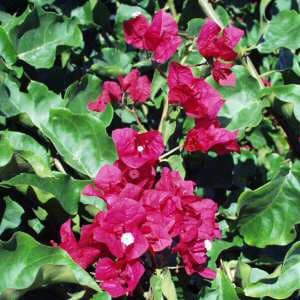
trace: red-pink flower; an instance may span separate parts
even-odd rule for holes
[[[94,231],[94,239],[98,242],[105,244],[111,253],[118,258],[125,257],[129,260],[136,259],[145,253],[149,246],[146,239],[139,229],[146,218],[145,211],[141,204],[134,200],[123,198],[125,199],[120,198],[108,211],[99,213],[96,217],[96,223],[97,227]]]
[[[96,101],[88,104],[88,108],[94,111],[101,112],[105,111],[107,104],[113,101],[120,102],[125,93],[136,103],[143,103],[150,97],[151,91],[151,83],[149,79],[146,75],[140,76],[139,70],[135,69],[128,74],[124,77],[120,76],[118,78],[119,83],[112,81],[108,81],[104,82],[102,94],[100,96]]]
[[[139,133],[131,128],[124,128],[122,129],[117,129],[112,132],[112,137],[117,149],[118,155],[120,160],[124,163],[131,168],[139,168],[146,164],[155,164],[159,157],[163,152],[164,148],[162,135],[157,131],[152,130],[145,133]]]
[[[160,179],[155,186],[158,191],[164,191],[169,192],[173,195],[180,196],[178,197],[186,196],[190,196],[194,195],[195,182],[188,180],[183,180],[183,179],[180,174],[176,171],[172,171],[172,170],[166,167],[164,167],[162,171],[162,174]]]
[[[211,246],[211,241],[216,238],[220,238],[221,234],[218,225],[215,220],[215,215],[218,209],[216,203],[209,199],[203,199],[197,196],[187,196],[182,198],[183,210],[176,220],[180,225],[180,233],[179,231],[180,241],[172,251],[179,253],[182,258],[186,272],[190,275],[197,273],[202,276],[211,279],[215,278],[215,272],[206,268],[207,261],[208,259],[206,254]]]
[[[171,15],[167,13],[163,10],[159,10],[154,16],[151,24],[150,25],[145,17],[140,15],[128,21],[124,22],[124,33],[126,42],[131,45],[137,48],[152,51],[154,54],[154,60],[160,63],[166,62],[176,51],[182,41],[181,37],[178,34],[178,27],[176,22]]]
[[[233,26],[230,26],[222,30],[222,28],[212,20],[208,19],[202,27],[199,35],[197,44],[199,52],[206,58],[212,57],[216,58],[220,58],[227,61],[231,61],[235,59],[237,55],[234,49],[244,35],[244,31]]]
[[[71,224],[71,218],[61,226],[60,230],[61,242],[58,246],[66,251],[72,258],[75,262],[79,264],[82,268],[86,269],[92,264],[99,258],[101,252],[100,247],[94,247],[90,245],[91,240],[89,239],[82,240],[78,243],[72,231]],[[52,242],[53,246],[57,246],[56,242]]]
[[[198,151],[205,153],[209,151],[214,151],[220,155],[227,154],[231,152],[239,152],[240,148],[237,141],[238,133],[237,131],[231,132],[224,128],[219,127],[219,123],[216,121],[213,123],[206,124],[203,127],[199,120],[200,125],[198,125],[193,129],[188,132],[185,144],[185,150],[189,152],[193,152]]]
[[[219,60],[216,60],[213,65],[212,74],[213,77],[216,82],[223,86],[235,86],[236,82],[236,77],[234,73],[233,73],[231,69],[233,65],[234,64],[228,63],[223,63]]]
[[[101,287],[110,294],[113,298],[119,297],[123,295],[129,294],[133,292],[142,276],[145,270],[141,262],[137,260],[130,261],[124,260],[119,260],[115,262],[109,258],[101,258],[97,264],[96,269],[96,279],[101,282]]]
[[[179,64],[173,61],[170,66],[168,77],[169,93],[169,100],[171,104],[180,104],[185,110],[188,115],[195,118],[215,118],[222,107],[224,102],[219,92],[216,90],[201,78],[196,78],[194,77],[190,68]]]

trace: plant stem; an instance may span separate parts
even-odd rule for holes
[[[176,21],[177,19],[177,15],[176,8],[174,2],[174,0],[168,0],[167,3],[168,1],[168,5],[170,10],[172,14]]]
[[[216,13],[213,8],[211,4],[206,0],[198,0],[198,2],[205,14],[216,23],[217,23],[223,30],[224,26]]]
[[[164,125],[164,121],[166,120],[168,112],[169,104],[168,97],[167,95],[164,101],[164,105],[159,126],[158,131],[162,133]]]
[[[181,146],[179,145],[175,147],[169,151],[165,153],[159,157],[159,160],[162,160],[166,157],[177,151],[181,149]]]
[[[126,110],[130,112],[134,116],[139,127],[142,132],[147,132],[147,130],[144,126],[140,120],[138,115],[135,109],[133,109],[135,108],[131,109],[127,106],[125,106]]]

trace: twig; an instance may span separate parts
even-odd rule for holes
[[[159,157],[159,160],[162,160],[166,157],[179,150],[181,150],[181,146],[179,145],[175,147],[169,151],[165,153]]]
[[[140,120],[138,115],[135,109],[133,109],[135,108],[131,109],[127,106],[125,106],[125,109],[130,112],[134,116],[139,127],[140,127],[141,131],[146,132],[147,130]]]
[[[166,96],[165,99],[163,110],[161,117],[161,118],[158,130],[162,133],[164,124],[165,119],[166,120],[168,112],[169,105],[168,96]]]

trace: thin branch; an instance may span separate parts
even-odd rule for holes
[[[164,122],[167,118],[169,105],[168,96],[165,97],[165,98],[163,110],[159,126],[158,130],[162,133],[164,125]]]
[[[160,161],[167,157],[168,156],[179,150],[181,150],[181,146],[179,145],[175,147],[169,151],[160,156],[159,159]]]
[[[127,106],[125,106],[125,109],[131,113],[135,118],[138,125],[140,127],[141,131],[146,132],[147,130],[140,120],[140,119],[135,109],[133,108],[131,109]]]
[[[200,6],[206,15],[216,23],[217,23],[223,30],[224,26],[222,22],[219,18],[219,17],[214,10],[211,4],[206,0],[198,0],[198,2]]]

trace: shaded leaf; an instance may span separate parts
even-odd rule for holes
[[[66,18],[63,20],[55,14],[51,13],[40,14],[39,21],[40,26],[36,28],[28,30],[22,35],[18,41],[18,46],[17,50],[18,54],[18,58],[37,68],[51,68],[54,63],[56,55],[56,48],[61,45],[75,47],[83,47],[83,40],[81,32],[77,25],[77,21],[73,19],[68,19]]]
[[[243,236],[247,244],[258,247],[264,247],[268,245],[285,245],[293,241],[296,237],[295,224],[299,223],[300,219],[298,212],[300,208],[300,162],[296,161],[291,169],[284,166],[278,174],[271,181],[255,190],[247,190],[242,193],[238,199],[239,221],[240,232]]]
[[[56,198],[65,210],[67,212],[72,215],[76,214],[78,209],[78,204],[80,200],[81,193],[83,189],[90,181],[84,180],[80,180],[74,179],[67,175],[57,172],[53,172],[53,177],[45,177],[41,178],[33,174],[28,174],[24,173],[16,176],[8,180],[0,182],[1,186],[7,186],[26,187],[30,186],[38,189],[49,194],[49,196],[45,199],[39,199],[43,202],[47,202],[50,198]]]
[[[9,197],[5,197],[4,199],[5,203],[5,210],[2,218],[0,224],[0,235],[7,229],[14,229],[18,227],[21,223],[21,218],[24,212],[24,210],[18,203],[14,201]]]
[[[49,162],[49,157],[47,151],[38,143],[30,136],[19,132],[9,131],[0,131],[0,152],[8,153],[6,151],[10,151],[21,157],[29,163],[32,167],[36,173],[38,175],[42,177],[45,176],[51,176],[51,168]]]
[[[269,25],[266,33],[264,36],[264,42],[258,46],[258,50],[263,53],[268,53],[272,52],[277,49],[282,47],[287,48],[293,50],[300,48],[300,38],[299,34],[300,28],[300,15],[295,11],[292,10],[288,11],[284,11],[280,12],[277,16],[273,17]]]
[[[297,242],[291,247],[287,253],[282,266],[276,279],[273,274],[272,274],[262,279],[255,283],[250,284],[244,290],[246,295],[252,297],[258,298],[265,297],[270,297],[274,299],[286,299],[290,297],[296,290],[300,289],[300,242]]]
[[[1,299],[6,300],[16,299],[29,290],[56,283],[74,283],[89,287],[97,291],[101,290],[95,281],[90,277],[88,273],[75,263],[65,251],[59,248],[50,247],[40,244],[27,234],[18,231],[8,242],[1,242],[0,247],[0,268],[1,272],[0,291],[0,295]]]

